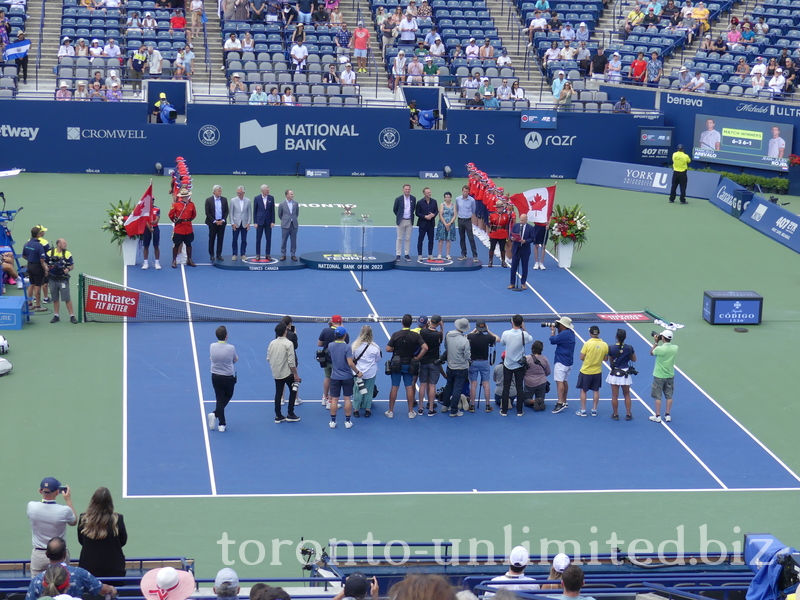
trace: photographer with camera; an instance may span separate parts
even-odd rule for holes
[[[571,318],[567,317],[562,317],[553,323],[542,323],[543,327],[549,326],[551,330],[551,335],[549,339],[550,344],[556,346],[553,373],[557,388],[558,401],[551,414],[557,414],[568,408],[567,396],[569,387],[568,382],[568,377],[574,361],[575,336]]]
[[[590,415],[596,418],[600,395],[599,391],[602,384],[602,364],[606,359],[609,349],[607,343],[599,338],[600,330],[598,326],[592,325],[589,329],[590,337],[584,344],[580,353],[580,359],[583,363],[578,376],[577,386],[580,390],[580,410],[576,411],[576,416],[586,417],[587,391],[591,390],[593,394],[593,407]]]
[[[53,302],[53,316],[50,323],[56,323],[60,321],[59,313],[60,307],[60,300],[63,300],[70,315],[70,321],[73,325],[78,323],[74,313],[69,286],[70,271],[74,269],[74,261],[72,255],[67,249],[67,241],[60,237],[56,242],[56,247],[51,249],[47,253],[47,262],[49,266],[49,295]]]
[[[630,390],[633,375],[639,374],[630,363],[636,361],[635,351],[631,345],[625,344],[626,332],[623,328],[616,331],[616,343],[609,347],[607,359],[610,367],[610,372],[605,381],[611,385],[612,420],[619,420],[618,407],[618,400],[620,388],[622,389],[626,411],[625,421],[632,421],[632,404]]]
[[[660,333],[651,332],[654,341],[649,353],[655,357],[651,395],[655,402],[655,415],[651,415],[649,419],[654,422],[661,423],[661,400],[662,392],[666,402],[666,410],[663,421],[671,422],[671,409],[673,400],[674,384],[674,363],[678,349],[677,345],[672,344],[673,332],[669,330],[665,330]]]
[[[510,385],[513,377],[517,393],[517,417],[523,416],[522,392],[524,384],[524,379],[527,363],[525,357],[525,345],[533,342],[532,336],[525,330],[523,317],[519,314],[512,316],[512,329],[503,332],[500,342],[506,347],[505,356],[503,360],[503,391],[500,415],[506,417],[509,409],[509,399]]]
[[[285,421],[292,422],[300,421],[300,417],[296,416],[294,412],[297,394],[301,380],[298,374],[294,346],[287,336],[288,328],[284,322],[279,322],[274,330],[278,337],[268,344],[267,359],[270,365],[275,383],[275,423],[281,423]],[[282,416],[281,402],[284,386],[289,386],[288,416]]]
[[[327,326],[321,332],[318,339],[318,347],[322,348],[317,353],[317,360],[324,369],[322,404],[325,409],[329,408],[329,390],[332,367],[327,352],[329,344],[335,340],[335,329],[342,325],[343,321],[341,315],[333,315]],[[345,339],[345,343],[349,344],[349,334]]]
[[[393,418],[394,408],[401,380],[401,378],[406,389],[408,408],[408,418],[414,418],[418,415],[414,411],[414,398],[413,375],[412,370],[417,371],[420,363],[428,349],[420,334],[411,330],[413,318],[410,314],[404,314],[401,320],[403,328],[392,335],[385,349],[393,355],[387,365],[386,374],[390,374],[392,385],[389,398],[389,409],[384,413],[387,418]]]
[[[419,371],[419,382],[420,386],[418,415],[424,414],[424,400],[427,392],[428,402],[428,417],[436,415],[436,387],[441,371],[440,345],[443,339],[443,328],[442,317],[438,315],[433,315],[419,333],[428,350],[420,360]]]
[[[484,396],[486,403],[486,412],[492,412],[492,408],[490,400],[490,376],[489,351],[500,341],[500,337],[490,331],[484,319],[476,320],[476,327],[467,337],[469,342],[472,360],[469,367],[470,394],[469,399],[469,411],[474,412],[478,385],[483,386]]]
[[[446,373],[447,381],[442,397],[443,411],[449,409],[450,417],[460,417],[464,414],[459,407],[463,390],[468,379],[468,373],[471,357],[470,343],[465,335],[469,329],[469,321],[465,318],[459,318],[454,323],[454,329],[448,332],[445,338],[445,348],[447,356],[447,369]]]
[[[379,346],[373,341],[373,329],[368,325],[364,325],[352,346],[354,361],[362,373],[362,377],[356,379],[353,397],[354,417],[360,417],[360,409],[364,407],[366,419],[371,416],[372,401],[376,392],[375,383],[379,362],[382,356],[382,352]]]
[[[33,548],[30,565],[32,578],[45,571],[50,563],[49,559],[46,554],[48,543],[53,538],[65,538],[68,525],[73,526],[77,525],[77,514],[72,503],[70,488],[61,484],[56,478],[46,477],[41,482],[39,490],[42,500],[29,502],[27,506],[27,514],[31,524]],[[56,498],[62,493],[66,506],[57,503]]]
[[[362,371],[356,366],[351,347],[345,340],[348,331],[342,325],[334,329],[335,339],[328,347],[332,368],[329,391],[330,409],[331,420],[328,426],[332,429],[336,427],[336,416],[340,392],[344,397],[344,405],[346,421],[344,426],[349,429],[354,425],[351,421],[352,405],[351,399],[354,385],[354,376],[360,380],[363,376]]]

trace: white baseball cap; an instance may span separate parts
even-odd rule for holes
[[[529,562],[529,554],[527,550],[522,546],[516,546],[512,551],[509,557],[509,562],[512,566],[523,567],[527,566]]]

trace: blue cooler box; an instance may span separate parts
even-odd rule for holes
[[[727,324],[760,324],[762,319],[763,297],[752,291],[705,291],[703,299],[703,318],[712,325]]]
[[[9,296],[5,295],[0,297],[0,330],[21,330],[25,316],[23,313],[25,305],[25,298],[22,296]]]

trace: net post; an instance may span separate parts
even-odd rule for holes
[[[84,323],[84,294],[85,282],[83,273],[79,273],[78,284],[78,319],[80,323]]]

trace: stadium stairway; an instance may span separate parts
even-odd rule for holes
[[[536,64],[531,64],[530,69],[524,68],[527,40],[522,33],[522,23],[514,0],[485,0],[504,46],[508,52],[515,70],[515,76],[519,78],[519,85],[525,90],[526,96],[532,103],[539,101],[539,93],[542,86],[548,88]],[[520,36],[524,36],[519,42]],[[509,10],[511,15],[509,20]]]
[[[17,98],[22,99],[52,99],[56,88],[56,79],[53,70],[57,62],[57,56],[60,39],[62,4],[60,0],[46,0],[45,9],[44,29],[40,38],[39,22],[41,18],[42,8],[41,2],[28,2],[28,15],[26,31],[26,37],[32,42],[29,54],[29,68],[28,85],[19,83]],[[38,87],[36,73],[36,57],[41,47],[41,63],[38,69]]]
[[[339,6],[346,24],[351,32],[357,27],[359,14],[370,32],[370,59],[368,63],[369,70],[368,74],[359,74],[357,82],[359,84],[361,97],[367,101],[390,101],[395,99],[394,95],[388,88],[388,75],[384,67],[384,56],[374,29],[369,0],[357,0],[353,2],[341,2]],[[352,66],[355,70],[355,60]],[[377,72],[377,84],[376,81],[376,70]]]

